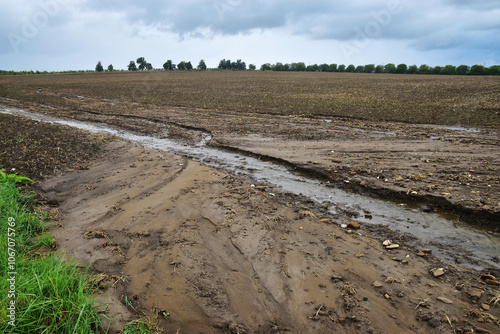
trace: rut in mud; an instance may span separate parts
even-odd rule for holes
[[[117,327],[133,317],[132,310],[119,301],[126,297],[137,312],[144,312],[159,323],[166,332],[181,332],[218,333],[222,332],[275,333],[290,331],[295,333],[371,331],[375,333],[398,332],[430,333],[433,328],[418,320],[417,302],[444,295],[453,300],[453,305],[438,302],[432,303],[432,314],[437,320],[448,316],[458,327],[464,310],[469,308],[468,299],[462,300],[462,294],[455,291],[455,284],[467,279],[471,273],[457,267],[446,266],[446,281],[432,277],[428,271],[441,264],[428,257],[418,257],[407,247],[391,250],[384,249],[380,242],[364,236],[370,227],[348,233],[337,225],[350,222],[346,217],[333,217],[306,200],[280,194],[264,186],[254,185],[184,158],[115,141],[106,158],[87,170],[72,172],[45,182],[43,188],[44,196],[59,203],[64,219],[52,230],[62,249],[85,265],[93,262],[93,270],[127,279],[107,291],[107,300],[113,302],[112,313]],[[405,237],[394,234],[393,243],[409,244]],[[169,312],[171,317],[163,319],[161,310]]]

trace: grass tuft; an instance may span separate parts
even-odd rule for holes
[[[52,253],[40,257],[29,251],[44,247],[52,248],[54,240],[49,234],[41,234],[48,228],[43,220],[43,215],[33,210],[33,194],[19,191],[14,182],[0,183],[0,289],[2,296],[0,303],[0,328],[4,328],[2,333],[102,333],[100,319],[92,293],[89,274],[80,270],[76,263],[64,260]],[[15,304],[15,322],[7,316],[11,314],[8,308],[13,300]],[[8,279],[15,276],[15,286],[14,291]],[[15,254],[15,261],[10,257],[13,250]],[[15,222],[15,226],[9,226],[8,222]],[[11,239],[7,240],[10,232]],[[3,293],[12,291],[16,293]]]

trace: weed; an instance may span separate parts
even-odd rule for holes
[[[123,334],[154,334],[161,333],[161,330],[152,322],[149,319],[144,318],[137,320],[133,321],[128,324],[123,332]]]
[[[87,272],[81,272],[76,263],[63,260],[52,253],[47,253],[43,256],[36,256],[30,251],[42,247],[52,247],[54,240],[49,234],[37,235],[46,230],[46,225],[43,221],[43,216],[33,210],[33,197],[19,191],[15,182],[2,182],[0,186],[0,222],[8,222],[13,224],[0,224],[0,291],[9,291],[9,298],[5,294],[0,301],[0,325],[3,333],[96,333],[100,327],[100,317],[97,311],[93,297],[86,288],[90,277]],[[7,316],[8,308],[14,301],[15,307],[15,321]],[[13,278],[13,270],[15,286],[7,278]]]

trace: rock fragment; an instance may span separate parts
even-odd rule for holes
[[[361,227],[359,223],[355,221],[351,221],[347,226],[348,228],[358,230],[356,229],[360,229],[360,227]]]
[[[432,273],[434,277],[439,277],[444,275],[445,273],[444,268],[434,268],[436,269],[432,269],[431,272]]]

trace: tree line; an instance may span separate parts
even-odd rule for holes
[[[302,62],[287,64],[279,62],[273,64],[267,63],[262,65],[260,70],[264,71],[268,70],[275,71],[298,71],[321,72],[340,72],[363,73],[382,73],[405,74],[431,74],[454,75],[500,75],[500,65],[496,65],[489,67],[481,65],[476,65],[470,66],[466,65],[454,66],[455,65],[438,66],[432,67],[425,64],[419,66],[415,65],[397,64],[390,63],[383,65],[377,65],[373,64],[361,65],[356,66],[352,64],[348,65],[340,64],[320,64],[306,65]]]
[[[274,64],[266,63],[261,65],[260,71],[284,71],[319,72],[340,72],[363,73],[382,73],[405,74],[428,74],[451,75],[500,75],[500,65],[495,65],[488,67],[481,65],[475,65],[471,66],[465,65],[453,66],[455,65],[437,66],[432,67],[425,64],[419,66],[415,65],[397,64],[390,63],[383,65],[368,64],[356,66],[352,64],[348,65],[340,64],[311,64],[307,65],[303,62],[285,63],[278,62]],[[201,59],[195,69],[191,61],[182,61],[176,64],[171,60],[167,60],[163,65],[161,69],[154,69],[151,63],[147,62],[144,57],[140,57],[135,61],[131,60],[127,67],[128,71],[141,71],[162,70],[170,71],[177,70],[207,70],[209,69],[203,59]],[[230,70],[234,71],[255,70],[258,68],[253,64],[248,65],[240,59],[232,62],[229,58],[220,60],[217,68],[212,68],[209,70]],[[4,71],[0,70],[0,75],[17,75],[59,73],[70,73],[93,72],[91,71],[62,71],[58,72],[36,71]],[[104,67],[100,60],[95,67],[95,72],[104,72]],[[111,63],[107,68],[107,71],[114,71],[114,67]]]

